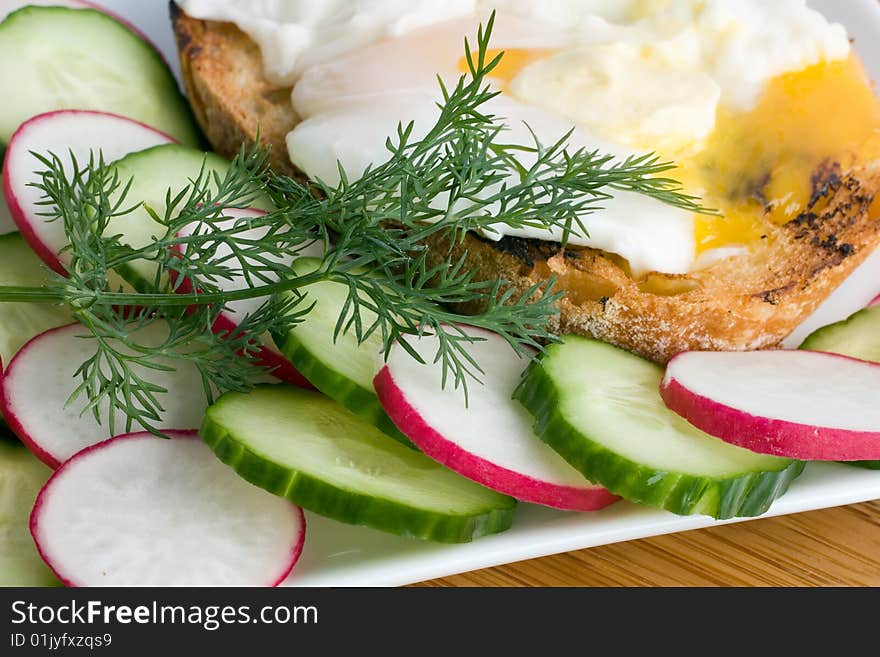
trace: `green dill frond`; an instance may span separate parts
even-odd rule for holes
[[[417,359],[413,341],[426,334],[436,335],[440,344],[433,360],[443,367],[443,381],[467,392],[468,381],[480,381],[481,369],[469,350],[476,338],[459,327],[463,323],[500,334],[518,354],[529,356],[556,338],[547,328],[562,296],[552,280],[517,292],[503,280],[482,280],[464,255],[451,255],[468,231],[497,232],[499,226],[560,231],[564,243],[575,233],[588,236],[589,216],[617,191],[638,193],[690,212],[711,213],[667,175],[675,166],[651,154],[619,160],[602,152],[568,149],[570,133],[544,145],[533,132],[529,144],[506,144],[507,125],[486,106],[498,93],[487,80],[503,55],[488,56],[495,14],[478,31],[475,51],[464,41],[468,71],[451,87],[440,81],[442,99],[435,124],[417,139],[414,123],[401,124],[385,144],[389,156],[354,180],[339,166],[340,183],[304,182],[272,173],[264,148],[242,148],[224,176],[203,168],[182,191],[166,194],[163,209],[144,207],[161,229],[151,243],[135,248],[109,230],[113,220],[143,205],[130,194],[132,184],[98,154],[69,168],[55,155],[40,158],[46,169],[39,186],[47,219],[62,222],[69,244],[62,254],[67,276],[54,276],[49,290],[0,289],[0,300],[59,300],[70,306],[95,344],[95,354],[78,368],[79,385],[72,397],[114,432],[140,427],[156,432],[163,410],[157,398],[163,389],[151,382],[150,373],[186,365],[197,368],[208,401],[224,390],[247,390],[262,374],[258,357],[263,334],[284,332],[310,317],[309,286],[326,280],[343,284],[349,293],[335,326],[336,334],[351,333],[361,342],[380,335],[386,357],[395,342]],[[233,331],[215,332],[216,321],[228,303],[256,298],[262,301]],[[314,243],[325,252],[316,270],[297,275],[290,260]],[[121,275],[134,266],[152,273],[137,292],[124,286]],[[256,206],[267,209],[261,216],[231,217],[228,211]],[[463,315],[458,309],[463,304],[481,305],[479,314]],[[429,250],[428,241],[451,246],[440,253]]]

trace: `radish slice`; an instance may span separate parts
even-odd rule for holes
[[[821,328],[810,335],[801,345],[801,349],[839,354],[857,359],[880,363],[880,307],[873,305],[855,313],[847,319]],[[845,461],[852,466],[872,469],[880,469],[880,460]]]
[[[669,408],[700,429],[727,442],[758,452],[804,460],[880,460],[880,406],[877,395],[880,388],[880,365],[829,353],[805,351],[760,351],[756,352],[688,352],[675,357],[668,365],[661,387],[661,395]]]
[[[278,379],[291,384],[307,388],[313,387],[280,352],[269,334],[262,337],[263,345],[260,351],[260,361]],[[254,313],[266,301],[266,297],[234,301],[227,304],[215,323],[214,331],[220,333],[235,333],[238,326],[248,315]],[[230,226],[238,221],[262,216],[266,212],[256,209],[226,209],[223,214],[228,218]],[[236,276],[230,279],[219,278],[212,282],[225,291],[230,291],[248,288],[248,284],[243,276]],[[277,258],[267,254],[267,259],[271,258],[278,262],[292,264],[296,257],[321,255],[321,248],[316,244],[306,246],[298,255],[286,254],[284,258]],[[232,249],[224,243],[216,251],[217,258],[232,262],[234,267],[238,269],[238,264],[234,262]],[[260,238],[267,230],[261,227],[243,233],[242,237]],[[183,285],[180,289],[184,292],[192,289],[192,282]],[[202,232],[195,226],[185,234],[193,234]],[[272,278],[273,283],[278,278]],[[221,226],[227,222],[220,222]]]
[[[91,413],[81,413],[86,402],[82,397],[68,405],[68,399],[81,381],[72,377],[79,366],[94,354],[95,346],[92,340],[81,338],[89,332],[78,323],[44,332],[26,344],[10,362],[0,383],[2,413],[9,426],[37,457],[54,469],[80,450],[110,437],[113,428],[98,425]],[[170,392],[156,395],[164,410],[162,420],[156,423],[159,429],[181,428],[199,429],[207,403],[201,378],[196,368],[189,363],[173,362],[174,371],[139,371]],[[141,330],[137,337],[141,342],[159,344],[164,337],[161,324],[155,324]],[[108,406],[105,402],[100,409],[101,418],[108,418]]]
[[[147,433],[131,434],[113,438],[78,452],[51,477],[38,496],[30,520],[31,533],[43,559],[67,586],[277,586],[285,579],[301,554],[306,524],[300,508],[247,483],[213,456],[212,452],[194,433],[173,431],[167,440]]]
[[[435,336],[426,336],[411,343],[427,365],[420,363],[397,344],[393,347],[385,365],[375,378],[374,384],[381,403],[395,424],[428,456],[464,476],[497,491],[523,501],[569,510],[590,511],[605,507],[619,499],[603,488],[588,481],[537,436],[532,427],[532,418],[525,409],[511,397],[529,360],[518,357],[500,336],[480,329],[461,327],[466,333],[479,339],[468,350],[482,369],[481,383],[471,382],[468,388],[467,404],[462,390],[450,385],[442,386],[442,365],[433,361],[440,343]]]
[[[49,267],[62,275],[66,272],[57,254],[68,244],[62,221],[47,221],[45,206],[41,205],[42,192],[31,185],[42,181],[37,173],[45,168],[32,153],[48,154],[52,152],[63,160],[67,174],[72,172],[71,152],[81,166],[88,163],[90,156],[102,152],[106,162],[112,162],[130,153],[140,151],[150,147],[174,142],[172,138],[144,124],[116,115],[94,111],[62,110],[39,115],[21,125],[12,138],[7,148],[3,169],[3,189],[13,218],[24,238]]]

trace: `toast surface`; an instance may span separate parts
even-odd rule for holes
[[[880,213],[870,211],[880,184],[880,167],[873,166],[843,173],[831,162],[814,172],[812,197],[808,209],[782,226],[767,221],[763,237],[747,254],[726,258],[707,268],[684,275],[650,274],[634,279],[624,261],[614,255],[592,249],[508,236],[496,243],[470,234],[452,250],[457,256],[463,254],[480,279],[503,279],[522,292],[555,274],[559,287],[567,292],[551,325],[553,332],[591,335],[662,363],[683,350],[749,350],[775,347],[792,331],[880,245]],[[298,121],[289,103],[290,89],[276,87],[265,81],[259,48],[234,25],[193,19],[172,6],[172,16],[185,83],[197,118],[216,151],[229,158],[260,135],[262,143],[271,146],[271,164],[278,173],[300,175],[287,156],[285,137]],[[449,245],[431,244],[433,252],[446,254]],[[474,313],[478,306],[463,309]]]
[[[255,143],[259,132],[260,142],[271,147],[270,158],[272,168],[281,173],[294,174],[285,143],[285,136],[300,122],[290,103],[290,89],[271,84],[263,76],[262,57],[258,46],[245,34],[232,24],[194,20],[187,16],[172,1],[171,14],[186,91],[196,118],[214,149],[220,154],[232,158],[242,145]]]

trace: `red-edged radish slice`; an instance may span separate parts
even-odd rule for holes
[[[50,467],[56,467],[81,449],[110,437],[114,432],[112,427],[97,424],[91,413],[81,413],[87,401],[82,396],[68,405],[68,399],[81,382],[73,376],[80,365],[95,354],[95,346],[92,340],[81,337],[89,333],[81,324],[73,324],[44,332],[26,344],[9,363],[0,382],[0,407],[8,425],[33,453]],[[164,410],[161,421],[155,423],[158,428],[199,429],[207,404],[202,381],[197,368],[186,362],[173,362],[174,371],[139,370],[140,374],[165,388],[168,393],[158,393],[157,397]],[[134,335],[142,343],[160,344],[164,337],[162,324],[155,324]],[[105,403],[100,410],[101,418],[108,418],[108,407]]]
[[[527,411],[511,397],[528,362],[515,354],[507,343],[498,335],[470,327],[461,327],[463,331],[482,340],[469,345],[469,352],[483,370],[482,383],[469,382],[467,404],[463,392],[449,382],[442,388],[442,365],[433,361],[440,342],[432,335],[411,342],[428,366],[421,364],[397,344],[393,347],[386,363],[375,378],[374,383],[380,402],[396,425],[427,455],[458,473],[490,488],[520,500],[567,510],[591,511],[605,507],[618,499],[604,488],[591,483],[538,438],[532,427],[533,420]]]
[[[40,204],[43,193],[32,185],[41,181],[38,172],[46,168],[32,153],[47,154],[51,152],[62,159],[69,174],[72,170],[71,153],[81,166],[88,163],[90,156],[102,152],[105,161],[109,163],[131,153],[155,146],[175,142],[172,138],[144,124],[117,115],[93,111],[61,110],[39,115],[22,124],[13,136],[7,148],[3,168],[3,189],[11,214],[23,237],[47,265],[62,275],[65,271],[58,254],[68,243],[61,221],[48,221],[44,214],[47,208]]]
[[[67,586],[277,586],[286,578],[301,554],[305,533],[305,519],[299,507],[249,484],[218,460],[194,432],[171,432],[169,440],[146,433],[118,436],[80,451],[56,471],[39,493],[30,520],[30,528],[41,557]]]
[[[867,306],[870,307],[874,307],[880,305],[880,296],[878,296]]]
[[[804,460],[880,460],[880,365],[829,353],[805,351],[759,351],[755,352],[689,352],[678,355],[670,361],[661,385],[661,394],[667,406],[698,428],[725,441],[757,452]]]
[[[279,351],[269,334],[262,337],[263,345],[259,356],[264,366],[270,369],[273,376],[285,382],[310,389],[314,388]],[[258,310],[266,300],[266,297],[235,301],[227,303],[214,326],[215,331],[221,333],[235,333],[240,323],[250,314]],[[223,212],[231,227],[235,222],[263,216],[266,212],[256,209],[228,209]],[[291,264],[296,257],[321,255],[321,249],[317,244],[308,245],[298,254],[286,254],[284,258],[279,258],[269,255],[265,256],[278,262]],[[236,276],[230,279],[218,279],[212,282],[226,291],[244,289],[248,286],[243,276]],[[232,248],[224,244],[217,248],[216,257],[228,261],[233,258]],[[257,238],[266,232],[266,228],[258,227],[242,233],[243,238],[250,236]],[[186,291],[192,288],[194,282],[189,282],[181,286],[181,291]],[[190,234],[198,231],[198,227],[192,227]],[[235,268],[239,267],[233,261]]]

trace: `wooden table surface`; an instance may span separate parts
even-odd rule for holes
[[[526,561],[426,582],[420,586],[552,586],[557,587],[582,586],[880,586],[880,500],[872,502],[691,531],[599,547]]]

